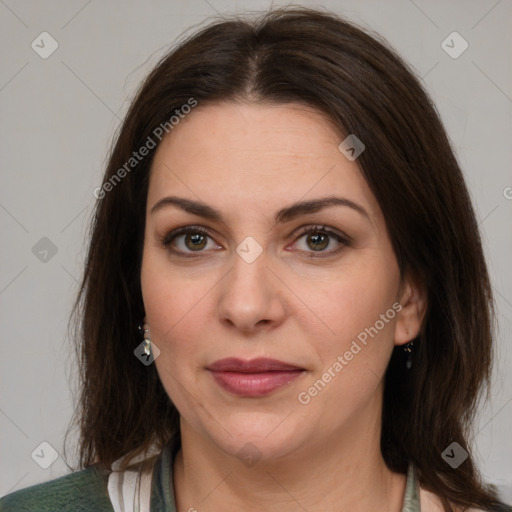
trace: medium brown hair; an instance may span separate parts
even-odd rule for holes
[[[343,134],[355,134],[367,147],[357,160],[363,175],[381,207],[402,276],[409,271],[425,285],[428,293],[428,308],[421,333],[415,341],[411,370],[405,369],[403,349],[396,347],[385,377],[381,448],[386,465],[394,471],[405,473],[410,460],[416,465],[421,486],[441,496],[447,512],[452,504],[502,510],[493,488],[482,484],[469,447],[470,428],[482,389],[489,385],[494,319],[493,298],[475,215],[464,179],[436,110],[414,74],[382,38],[331,13],[303,8],[273,10],[256,20],[233,19],[215,22],[181,43],[160,61],[138,90],[114,143],[104,178],[105,185],[147,141],[161,125],[192,98],[200,105],[217,102],[301,103],[327,115]],[[173,438],[179,439],[179,415],[161,384],[154,364],[145,367],[132,353],[142,340],[137,327],[144,315],[140,277],[149,173],[156,146],[97,201],[83,280],[74,311],[79,325],[80,397],[74,419],[80,430],[80,467],[98,462],[106,466],[125,454],[138,455],[155,441],[161,448]],[[455,440],[470,456],[455,470],[440,455]]]

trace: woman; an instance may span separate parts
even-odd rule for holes
[[[243,510],[415,511],[510,510],[480,479],[467,441],[478,395],[490,374],[492,335],[492,294],[475,217],[464,180],[434,107],[410,70],[383,42],[335,15],[307,9],[274,10],[257,21],[223,21],[207,27],[166,56],[145,80],[120,130],[102,185],[95,192],[98,201],[83,283],[76,310],[81,322],[82,396],[76,413],[81,434],[81,472],[13,493],[0,501],[0,510],[162,510],[192,511]]]

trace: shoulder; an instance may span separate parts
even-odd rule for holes
[[[107,486],[108,472],[95,466],[91,466],[86,469],[43,483],[19,490],[0,498],[0,512],[52,512],[56,511],[65,512],[73,512],[94,510],[98,512],[113,512],[113,508],[109,498]]]
[[[420,496],[421,512],[444,512],[444,508],[439,497],[435,494],[427,490],[420,486]],[[459,507],[452,505],[454,512],[486,512],[480,509],[472,508],[468,509],[468,508],[463,509]]]

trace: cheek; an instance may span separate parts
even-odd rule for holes
[[[392,307],[395,302],[399,273],[398,268],[383,263],[381,258],[365,259],[365,266],[353,266],[350,272],[340,272],[338,279],[327,280],[314,287],[310,286],[309,302],[326,327],[319,330],[310,322],[313,315],[309,314],[309,340],[319,363],[301,390],[303,400],[311,400],[311,411],[315,410],[328,424],[334,425],[346,420],[354,411],[364,407],[375,399],[394,347],[394,327],[396,320],[396,312]],[[307,322],[304,316],[303,330]]]
[[[309,330],[308,337],[311,347],[315,352],[318,364],[300,390],[302,394],[296,398],[314,416],[321,418],[325,429],[330,430],[347,421],[358,410],[364,409],[370,404],[378,404],[378,392],[394,346],[394,328],[396,312],[392,307],[395,301],[395,281],[377,272],[371,272],[367,268],[365,273],[348,277],[344,276],[342,281],[319,287],[316,292],[309,295],[310,304],[315,304],[319,308],[315,310],[329,330],[327,336],[325,327],[319,331],[311,322],[312,314],[309,315]],[[376,286],[377,275],[381,280],[381,286]],[[303,321],[303,330],[307,322],[305,315]]]
[[[150,246],[145,250],[141,272],[141,285],[144,305],[148,322],[154,330],[163,333],[178,327],[180,323],[195,315],[205,307],[201,304],[205,294],[214,283],[212,276],[192,272],[188,269],[171,264],[164,251]]]
[[[182,273],[170,270],[170,265],[162,265],[161,256],[155,257],[149,252],[143,261],[141,279],[142,292],[147,322],[150,326],[151,338],[162,352],[157,361],[157,366],[164,364],[170,370],[179,369],[175,362],[183,361],[196,351],[198,342],[202,338],[200,334],[204,329],[204,325],[208,320],[208,299],[204,292],[209,289],[209,281],[201,280],[191,281],[184,278]]]
[[[201,340],[204,340],[205,325],[208,321],[208,299],[203,288],[204,284],[199,281],[190,284],[177,272],[169,272],[169,269],[152,263],[149,256],[142,268],[141,281],[146,318],[150,328],[152,341],[160,350],[160,354],[155,363],[161,382],[169,397],[180,412],[189,415],[202,404],[202,397],[197,393],[195,380],[197,376],[196,372],[191,370],[202,363]]]
[[[321,337],[321,346],[326,346],[334,350],[341,350],[362,332],[371,327],[391,308],[396,298],[399,276],[398,270],[383,264],[381,260],[364,259],[364,265],[351,266],[348,270],[323,276],[317,275],[314,281],[297,282],[294,288],[297,296],[303,300],[307,307],[299,320],[313,338]],[[385,319],[385,325],[378,324],[378,330],[382,332],[383,337],[389,338],[393,326],[394,310]]]

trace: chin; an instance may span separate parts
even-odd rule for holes
[[[302,426],[302,432],[298,432],[297,426],[290,418],[284,421],[282,415],[263,415],[259,412],[243,414],[238,414],[229,421],[225,421],[221,427],[212,430],[208,429],[208,435],[219,449],[232,456],[241,459],[244,463],[247,459],[253,462],[257,459],[263,461],[277,460],[288,455],[300,447],[306,436]]]

